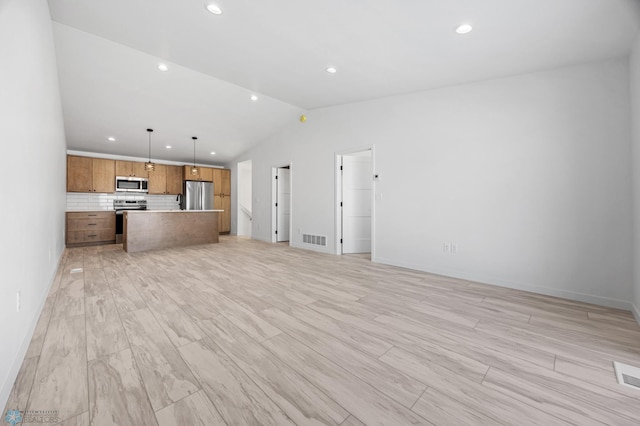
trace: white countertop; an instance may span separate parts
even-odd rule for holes
[[[173,210],[125,210],[126,212],[131,213],[141,214],[148,213],[156,213],[160,212],[165,213],[169,212],[174,213],[188,213],[211,212],[224,212],[224,210],[182,210],[177,209]]]

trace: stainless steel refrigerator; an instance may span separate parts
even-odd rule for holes
[[[185,210],[213,210],[213,202],[214,198],[213,189],[213,183],[209,182],[191,181],[184,181],[184,195],[182,209]]]

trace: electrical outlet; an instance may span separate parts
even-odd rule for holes
[[[451,244],[451,253],[453,254],[457,254],[457,244]]]
[[[443,243],[443,252],[448,253],[450,252],[450,244],[448,243]]]
[[[16,312],[20,312],[21,306],[21,291],[19,291],[17,292],[16,303]]]

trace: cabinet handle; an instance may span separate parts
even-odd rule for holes
[[[93,217],[97,216],[97,214],[90,214],[87,216]]]
[[[97,237],[97,234],[91,234],[93,235],[88,235],[89,238],[93,237]]]
[[[89,226],[95,226],[98,224],[94,223],[90,223],[90,224],[87,225]]]

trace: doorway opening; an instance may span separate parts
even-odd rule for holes
[[[237,235],[240,236],[252,237],[252,160],[248,160],[243,162],[239,162],[237,166],[238,174],[238,191],[237,210],[238,214],[237,223]]]
[[[291,226],[291,195],[292,183],[291,164],[288,164],[272,168],[272,242],[285,242],[290,244]]]
[[[373,169],[374,167],[374,151],[372,147],[355,151],[336,154],[336,254],[361,254],[373,259],[375,250],[374,237],[375,198]]]

